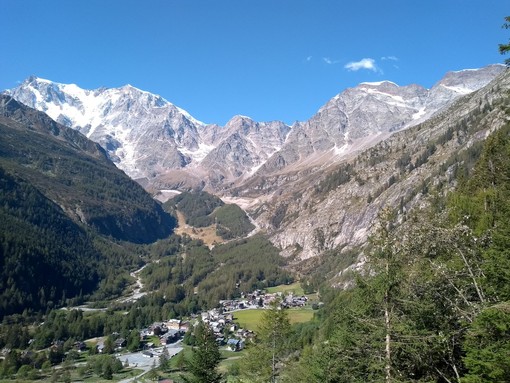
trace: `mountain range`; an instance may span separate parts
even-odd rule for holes
[[[223,127],[213,124],[205,124],[192,117],[189,113],[158,96],[127,85],[119,88],[86,90],[72,84],[61,84],[31,76],[17,87],[6,92],[25,105],[44,112],[56,121],[79,131],[88,138],[100,144],[119,168],[151,190],[178,189],[206,189],[218,191],[238,186],[255,176],[265,176],[280,172],[287,172],[317,164],[338,162],[352,153],[374,144],[395,132],[424,121],[458,98],[484,86],[504,69],[500,64],[477,69],[449,73],[429,90],[417,85],[399,86],[391,82],[363,83],[335,96],[307,121],[289,126],[280,121],[258,122],[244,116],[235,116]]]
[[[111,89],[84,90],[73,84],[61,84],[31,76],[17,87],[5,92],[20,102],[46,113],[57,122],[78,131],[99,144],[117,166],[160,199],[165,200],[168,190],[205,189],[221,196],[224,200],[237,203],[249,213],[260,229],[265,230],[284,255],[293,256],[300,265],[329,251],[342,251],[364,243],[381,208],[388,205],[402,209],[418,203],[434,187],[455,182],[451,174],[465,161],[458,153],[465,153],[505,118],[491,110],[507,97],[508,74],[503,65],[492,65],[485,68],[448,73],[430,89],[417,85],[399,86],[391,82],[362,83],[335,96],[308,120],[290,126],[280,121],[257,122],[245,116],[235,116],[223,127],[198,121],[188,113],[160,97],[128,85]],[[482,124],[473,122],[482,111],[489,113]]]

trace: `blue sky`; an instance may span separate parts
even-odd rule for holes
[[[64,83],[74,83],[83,88],[116,87],[128,84],[158,94],[187,111],[201,121],[223,125],[236,114],[247,115],[258,121],[282,120],[289,123],[308,119],[328,100],[345,89],[364,81],[390,80],[400,85],[416,83],[429,88],[448,71],[480,67],[493,63],[502,63],[505,57],[498,54],[498,44],[509,42],[510,30],[502,29],[504,17],[510,15],[510,0],[367,0],[361,1],[323,0],[61,0],[0,0],[0,90],[10,88],[32,75]]]

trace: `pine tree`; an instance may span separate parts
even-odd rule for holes
[[[506,44],[499,44],[499,50],[501,54],[505,54],[509,52],[510,52],[510,43]],[[510,29],[510,16],[506,16],[508,17],[505,17],[505,23],[503,24],[503,28],[508,29]],[[510,59],[506,59],[505,61],[506,65],[509,65],[510,67]]]
[[[479,316],[474,321],[467,334],[463,349],[467,352],[464,361],[469,371],[462,381],[467,383],[490,382],[506,382],[510,381],[510,304],[505,302],[501,304],[495,305],[481,312]]]
[[[195,340],[195,345],[192,350],[192,356],[187,362],[187,371],[191,374],[183,377],[184,380],[189,383],[217,383],[222,381],[222,375],[216,370],[221,358],[218,344],[217,343],[212,329],[206,324],[200,321],[194,330]]]

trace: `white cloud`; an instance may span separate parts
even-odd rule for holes
[[[381,60],[385,61],[386,60],[395,61],[399,61],[399,59],[395,56],[383,56],[385,57],[381,57]]]
[[[370,58],[363,58],[362,60],[355,62],[350,62],[345,65],[344,68],[350,71],[357,71],[361,69],[365,69],[370,70],[375,72],[379,72],[381,71],[377,66],[374,59]]]

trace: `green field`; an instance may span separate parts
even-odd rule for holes
[[[234,318],[241,327],[249,330],[256,331],[259,323],[265,310],[263,309],[251,309],[247,310],[237,311],[234,314]],[[309,309],[288,309],[287,311],[289,318],[291,324],[296,323],[301,323],[306,322],[311,320],[313,316],[313,310]]]
[[[223,373],[226,373],[232,364],[238,362],[241,357],[245,354],[246,350],[244,350],[236,352],[226,350],[223,346],[220,349],[222,359],[219,365],[219,371]]]
[[[285,293],[293,292],[295,296],[296,295],[304,295],[304,292],[301,286],[300,287],[300,282],[295,282],[286,286],[285,284],[281,285],[267,288],[267,292],[272,294],[280,292]]]

